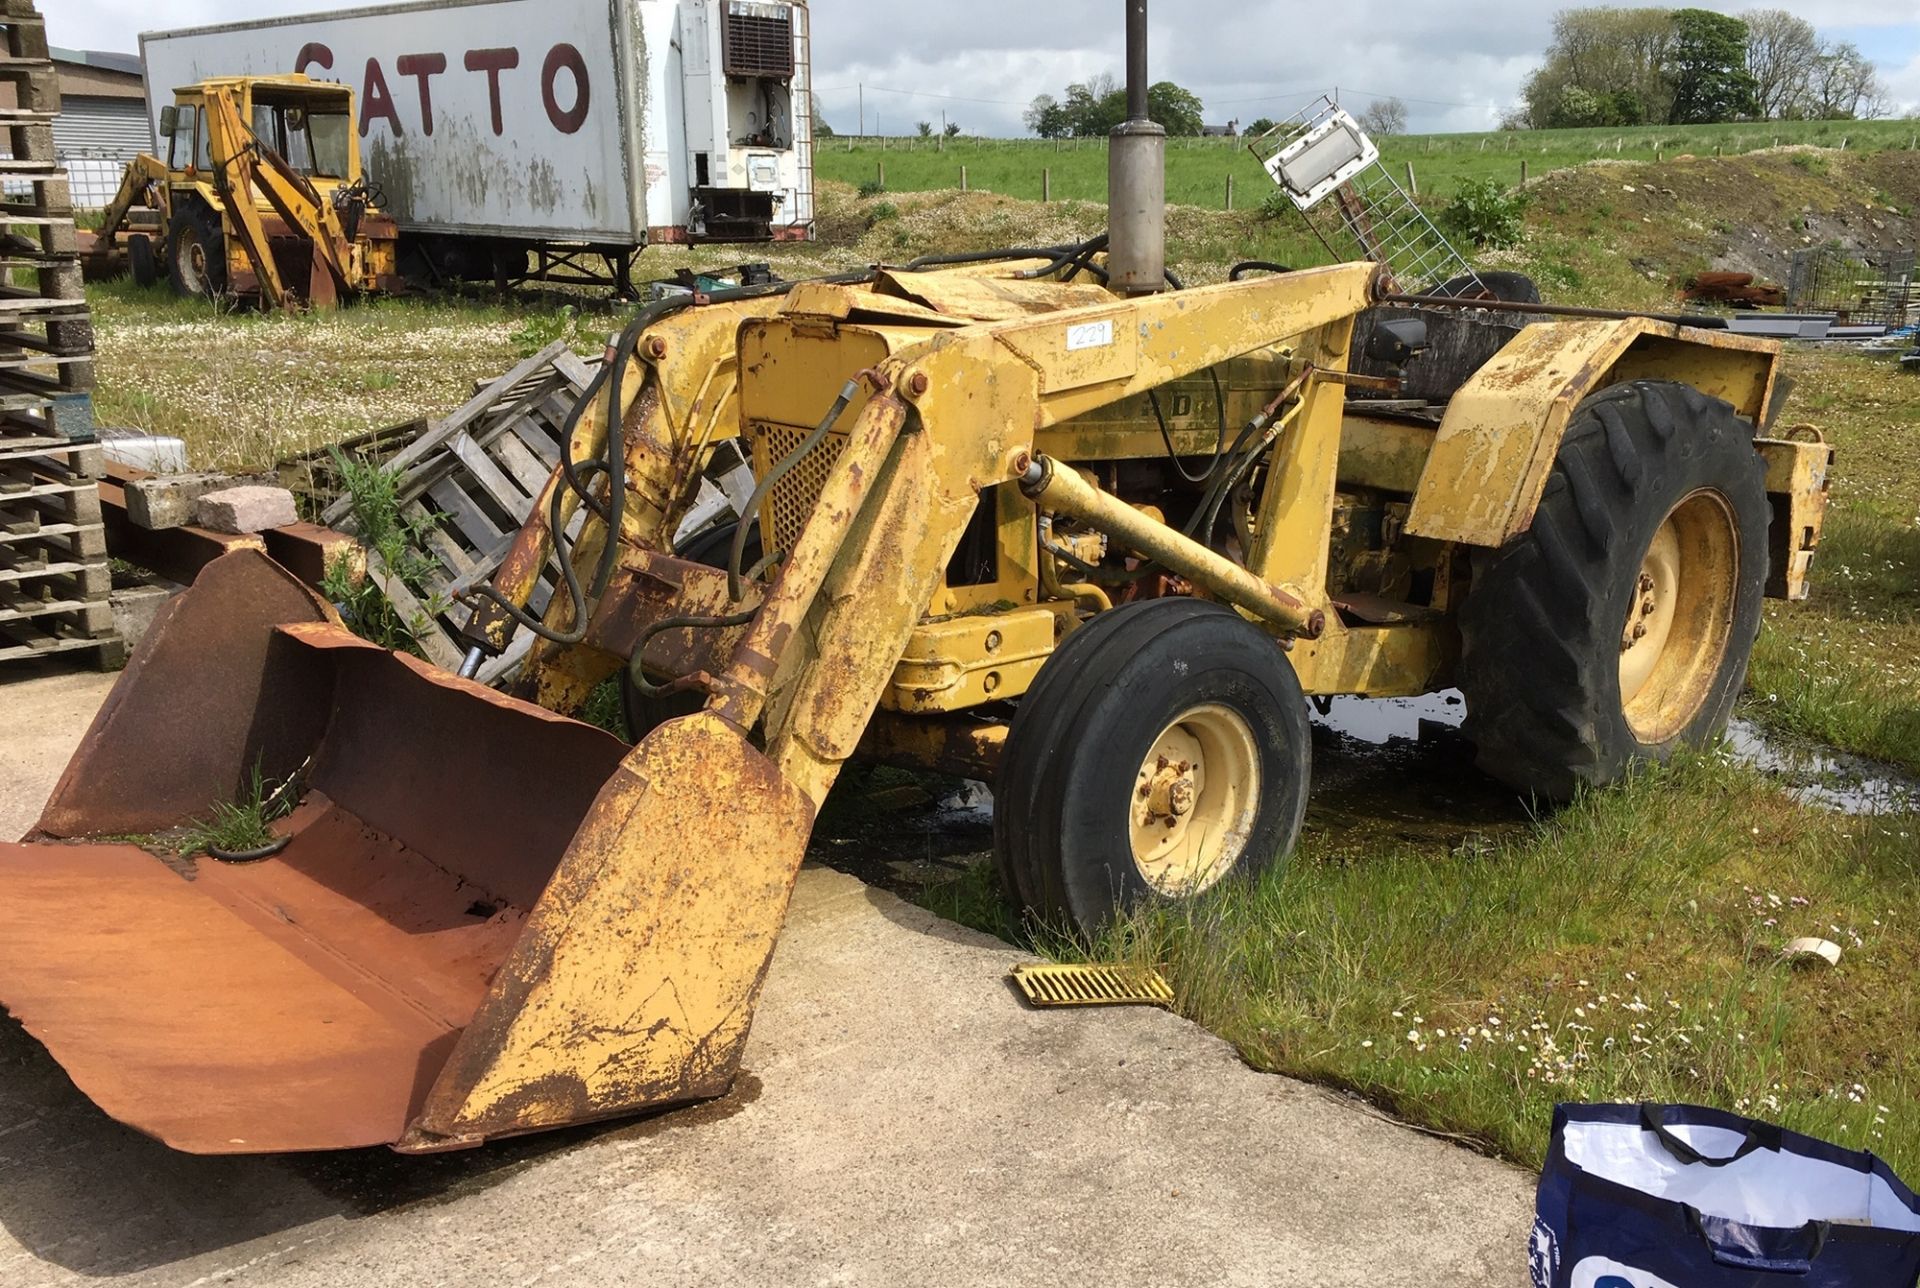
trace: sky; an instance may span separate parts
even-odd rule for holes
[[[1552,15],[1562,5],[1541,0],[1424,0],[1345,0],[1331,5],[1300,0],[1160,0],[1152,6],[1153,77],[1181,83],[1203,98],[1210,123],[1284,117],[1313,97],[1338,88],[1343,103],[1358,106],[1390,94],[1406,101],[1415,133],[1492,129],[1512,104],[1550,37]],[[815,83],[828,120],[838,132],[858,132],[862,83],[867,132],[910,133],[918,121],[956,121],[970,134],[1022,134],[1021,113],[1034,96],[1095,75],[1122,72],[1122,5],[1115,0],[965,0],[961,3],[889,0],[814,0],[813,13]],[[139,31],[353,7],[366,0],[41,0],[53,44],[71,47],[136,52]],[[1851,40],[1878,64],[1901,113],[1920,108],[1920,0],[1785,0],[1784,4],[1832,38]],[[1694,0],[1701,6],[1733,13],[1756,7],[1752,0]]]

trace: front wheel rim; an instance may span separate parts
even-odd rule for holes
[[[1740,565],[1737,524],[1730,502],[1716,490],[1700,489],[1681,499],[1668,514],[1646,550],[1630,599],[1620,639],[1619,683],[1623,714],[1632,733],[1644,745],[1663,745],[1681,734],[1708,704],[1730,645]]]
[[[1130,796],[1130,839],[1134,865],[1148,886],[1163,897],[1187,897],[1203,891],[1224,878],[1240,861],[1256,822],[1261,793],[1259,748],[1250,725],[1237,711],[1219,704],[1205,704],[1179,715],[1159,733],[1140,764]]]

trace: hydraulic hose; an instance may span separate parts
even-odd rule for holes
[[[713,292],[706,295],[676,295],[641,308],[610,346],[608,357],[566,416],[561,427],[561,472],[568,488],[608,527],[608,537],[590,590],[581,586],[573,567],[573,545],[560,518],[564,493],[555,488],[546,518],[576,623],[571,631],[555,631],[490,585],[475,586],[468,594],[489,600],[518,624],[550,643],[566,646],[582,643],[586,635],[588,599],[603,595],[618,565],[618,546],[626,509],[625,460],[620,439],[621,394],[627,369],[646,330],[683,309],[706,303],[731,303],[785,293],[796,283],[774,282]],[[572,457],[572,439],[585,412],[604,392],[609,452],[604,460],[577,463]],[[459,672],[468,679],[478,672],[485,651],[476,644],[469,651]],[[815,279],[827,283],[849,284],[870,280],[871,272],[861,271]],[[604,503],[594,494],[590,482],[601,473],[608,477],[608,499]]]

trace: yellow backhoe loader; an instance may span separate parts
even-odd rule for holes
[[[1165,272],[1162,135],[1145,115],[1144,2],[1128,4],[1133,119],[1113,138],[1111,236],[1083,246],[1017,249],[655,304],[624,330],[571,428],[571,449],[471,623],[472,666],[522,629],[541,635],[512,697],[354,639],[325,604],[261,555],[239,552],[210,565],[146,636],[26,843],[0,847],[0,999],[108,1113],[185,1151],[233,1153],[388,1145],[423,1153],[722,1094],[732,1080],[817,809],[852,758],[953,768],[994,782],[997,856],[1012,899],[1051,922],[1091,928],[1141,900],[1186,900],[1279,863],[1299,835],[1311,777],[1308,697],[1419,695],[1458,684],[1483,766],[1523,791],[1554,799],[1719,735],[1742,682],[1764,595],[1802,595],[1823,513],[1829,451],[1813,432],[1771,437],[1778,349],[1676,320],[1399,296],[1380,264],[1244,272],[1225,284],[1178,290]],[[260,774],[298,800],[268,857],[183,859],[164,840]],[[670,546],[713,445],[737,436],[749,446],[758,484],[747,522],[700,558]],[[566,717],[614,675],[628,677],[635,746]],[[1490,356],[1457,363],[1448,328],[1500,326]],[[549,558],[568,580],[541,618],[525,608]],[[1413,372],[1431,388],[1453,361],[1452,389],[1409,400]]]
[[[362,171],[351,88],[293,75],[212,78],[177,90],[175,103],[162,110],[161,133],[167,144],[167,159],[144,155],[130,162],[99,230],[82,250],[90,279],[129,271],[144,286],[166,277],[180,295],[256,299],[262,307],[331,307],[348,298],[398,290],[397,227],[382,211]]]

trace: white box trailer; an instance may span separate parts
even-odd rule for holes
[[[757,242],[807,239],[813,222],[809,14],[804,0],[420,0],[410,3],[141,35],[148,104],[158,144],[158,117],[177,89],[207,77],[294,71],[350,84],[358,94],[359,130],[369,175],[403,232],[403,255],[433,275],[518,280],[528,260],[578,267],[582,250],[606,256],[623,282],[633,251],[653,242]]]

